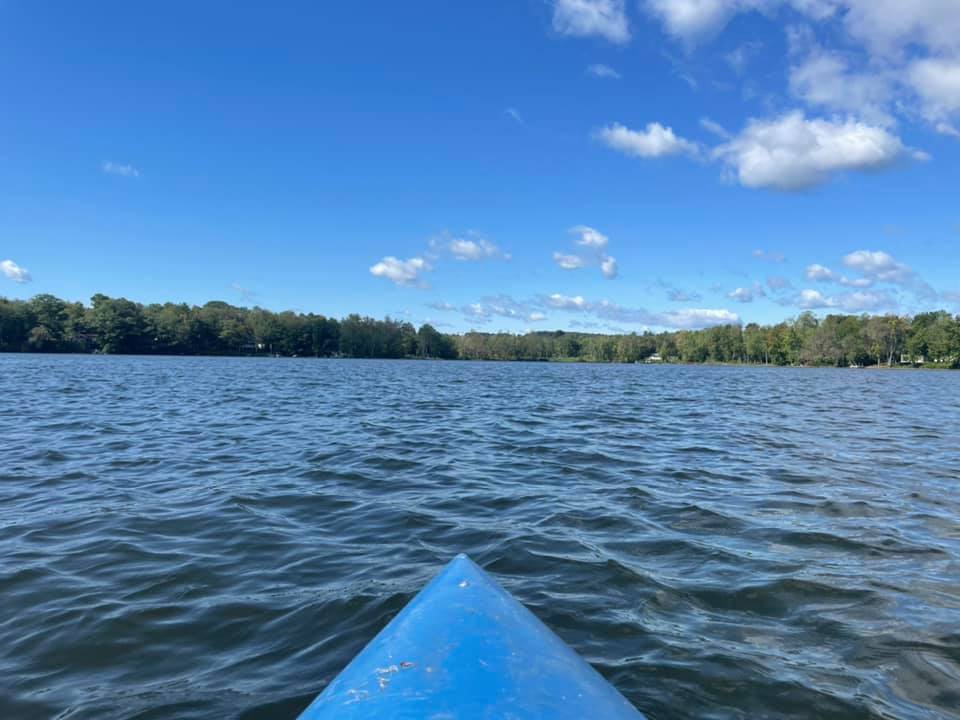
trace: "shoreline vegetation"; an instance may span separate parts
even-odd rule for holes
[[[776,325],[724,325],[704,329],[620,334],[534,330],[524,334],[471,332],[459,334],[442,333],[427,323],[418,328],[409,322],[388,318],[378,320],[353,314],[340,320],[312,313],[276,312],[213,301],[201,306],[170,303],[145,305],[122,298],[94,295],[89,305],[67,302],[46,293],[25,301],[0,298],[0,352],[91,353],[115,354],[455,359],[480,360],[626,363],[684,362],[690,363],[892,368],[897,367],[960,368],[960,317],[941,310],[908,316],[886,315],[828,315],[820,320],[809,311]]]

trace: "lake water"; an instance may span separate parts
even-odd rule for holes
[[[650,718],[946,718],[960,714],[960,373],[706,367],[0,355],[0,718],[292,718],[456,552],[466,551],[593,664]]]

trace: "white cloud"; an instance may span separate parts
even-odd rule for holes
[[[719,33],[736,13],[761,12],[776,21],[786,23],[791,57],[807,56],[791,67],[789,85],[792,94],[810,106],[843,114],[874,125],[895,126],[897,116],[912,120],[922,115],[938,133],[958,136],[957,121],[960,111],[960,11],[957,0],[643,0],[643,6],[662,23],[665,32],[690,45]],[[723,56],[735,71],[741,72],[753,47],[748,42]],[[817,37],[831,38],[843,52],[828,51],[818,46]],[[816,31],[804,21],[820,22],[834,20]],[[785,7],[794,11],[794,16],[782,17]]]
[[[805,276],[808,280],[824,283],[832,283],[856,289],[861,291],[879,284],[895,285],[925,299],[937,298],[937,292],[910,267],[883,251],[859,250],[842,257],[844,266],[856,272],[860,277],[849,277],[820,264],[807,265]],[[827,297],[814,290],[807,290],[808,296],[800,295],[802,303],[824,303],[822,307],[838,307],[851,311],[867,310],[879,307],[889,307],[895,305],[895,301],[887,291],[856,292]]]
[[[736,313],[723,309],[684,309],[675,311],[670,311],[659,315],[661,322],[655,323],[662,326],[685,329],[692,329],[740,323],[740,317]]]
[[[818,291],[810,289],[804,289],[800,292],[798,306],[804,309],[815,309],[829,307],[833,307],[833,302],[828,298]]]
[[[601,269],[604,276],[609,279],[615,279],[618,275],[618,267],[616,259],[610,256],[604,256],[601,261]]]
[[[624,0],[554,0],[553,29],[560,34],[581,37],[598,36],[618,45],[630,41],[630,33]]]
[[[915,61],[909,66],[908,75],[910,83],[923,102],[923,112],[926,118],[934,123],[939,133],[951,135],[958,134],[956,129],[948,122],[949,118],[960,113],[960,56],[953,60],[928,58]],[[955,7],[955,13],[960,16],[960,7]]]
[[[819,264],[812,264],[807,267],[805,271],[805,275],[808,280],[819,282],[830,282],[839,284],[850,287],[864,288],[871,287],[874,281],[870,277],[852,278],[837,273],[829,268]]]
[[[480,302],[470,304],[460,308],[466,319],[481,323],[489,323],[495,316],[530,323],[541,322],[547,319],[547,315],[540,310],[544,304],[539,301],[519,301],[509,296],[501,294],[500,295],[482,298]]]
[[[574,235],[578,235],[579,239],[576,240],[576,244],[582,246],[600,250],[606,248],[609,242],[609,238],[598,230],[584,225],[579,225],[570,229],[569,232]]]
[[[794,303],[801,309],[836,309],[847,312],[855,313],[864,312],[896,307],[896,299],[889,293],[885,291],[859,291],[830,296],[825,295],[817,290],[805,289],[800,292]]]
[[[792,284],[788,279],[781,276],[771,276],[767,278],[767,286],[774,292],[791,288]]]
[[[595,132],[595,137],[611,148],[628,155],[645,158],[651,158],[682,154],[696,155],[699,147],[694,143],[676,135],[672,129],[653,121],[642,131],[632,130],[619,123],[614,123]]]
[[[579,246],[587,249],[587,254],[567,254],[559,252],[554,252],[553,257],[555,262],[563,269],[571,270],[599,264],[603,275],[608,279],[615,279],[618,275],[618,265],[616,259],[603,252],[609,243],[609,238],[597,229],[584,225],[580,225],[570,228],[569,232],[577,238],[575,242]]]
[[[960,17],[955,0],[645,0],[648,11],[660,19],[668,33],[688,42],[693,42],[719,32],[735,14],[753,11],[772,13],[782,6],[787,6],[810,19],[820,21],[836,16],[841,17],[848,33],[878,56],[894,56],[906,46],[913,43],[942,51],[955,49],[960,35]]]
[[[139,170],[130,164],[122,164],[109,161],[102,162],[101,168],[104,173],[125,177],[134,178],[138,178],[140,174]]]
[[[911,285],[917,282],[918,278],[915,272],[906,265],[898,261],[886,252],[878,251],[858,250],[843,257],[843,264],[858,271],[868,279],[894,284]]]
[[[594,316],[599,319],[614,322],[680,329],[692,329],[740,322],[739,315],[724,309],[686,309],[662,312],[654,312],[639,308],[624,307],[607,300],[591,302],[580,296],[568,296],[557,293],[544,299],[545,305],[560,310]]]
[[[816,20],[822,20],[835,13],[839,0],[645,0],[644,4],[649,12],[660,20],[667,32],[689,44],[716,34],[723,28],[736,13],[755,11],[770,13],[785,4]]]
[[[18,283],[27,283],[33,280],[30,273],[27,269],[20,266],[12,260],[6,259],[0,262],[0,269],[6,277]]]
[[[899,138],[882,128],[851,120],[839,121],[807,118],[797,110],[773,120],[752,120],[737,137],[715,149],[714,156],[725,161],[736,174],[741,184],[753,188],[770,188],[784,191],[803,190],[828,181],[832,176],[845,171],[867,171],[885,168],[909,153]]]
[[[751,288],[739,287],[728,294],[728,298],[743,303],[748,303],[753,302],[755,296]]]
[[[684,40],[691,41],[716,32],[722,28],[733,14],[739,9],[740,0],[647,0],[646,4],[649,11],[658,16],[669,33]]]
[[[464,238],[453,238],[448,245],[449,250],[457,260],[466,261],[476,261],[493,258],[499,258],[510,259],[510,255],[505,253],[495,244],[481,237],[476,239]]]
[[[909,44],[922,45],[937,51],[955,52],[960,44],[960,14],[955,0],[829,0],[836,6],[845,9],[844,23],[848,32],[869,47],[872,53],[879,56],[895,57]]]
[[[425,284],[421,277],[423,273],[432,270],[432,266],[423,258],[419,257],[402,260],[392,256],[386,256],[381,261],[370,267],[371,274],[389,279],[399,286],[424,287]]]
[[[893,77],[887,72],[875,70],[864,72],[855,72],[851,70],[848,60],[840,54],[816,50],[800,64],[791,67],[789,81],[791,93],[809,105],[855,115],[869,122],[885,125],[894,123],[888,110],[893,97]]]
[[[545,300],[550,307],[566,310],[585,310],[588,306],[587,301],[581,296],[568,296],[558,293],[553,293]]]
[[[587,74],[597,78],[621,79],[620,73],[611,67],[604,64],[598,64],[591,64],[587,69]]]
[[[484,307],[481,303],[474,303],[464,307],[463,310],[465,317],[476,322],[485,324],[490,322],[492,319],[489,312]]]
[[[576,269],[584,267],[586,262],[581,256],[565,254],[558,252],[553,252],[553,258],[557,265],[563,269],[568,270]]]

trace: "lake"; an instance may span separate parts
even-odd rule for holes
[[[960,373],[728,367],[208,358],[0,355],[0,718],[195,718],[293,718],[454,553],[467,552],[652,718],[960,718]]]

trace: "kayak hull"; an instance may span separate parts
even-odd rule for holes
[[[374,638],[300,716],[300,720],[366,720],[507,718],[526,720],[534,718],[636,720],[644,717],[586,662],[465,555],[459,555]]]

